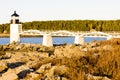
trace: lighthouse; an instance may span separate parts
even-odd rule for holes
[[[10,43],[15,42],[20,42],[20,34],[22,31],[22,25],[19,20],[19,16],[16,12],[15,10],[14,12],[11,16],[11,20],[10,23],[11,21],[10,26]]]

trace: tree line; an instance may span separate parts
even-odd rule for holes
[[[89,30],[94,29],[98,31],[120,31],[120,20],[60,20],[56,21],[38,21],[26,22],[22,23],[23,25],[23,27],[21,28],[26,29],[30,29],[45,30],[62,30],[77,31],[91,31]],[[6,23],[8,24],[1,24],[0,27],[0,33],[4,33],[4,31],[7,31],[8,34],[10,31],[10,24]]]

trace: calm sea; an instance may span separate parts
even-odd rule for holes
[[[74,38],[76,37],[53,37],[53,44],[62,44],[66,43],[69,44],[73,44],[74,42]],[[41,37],[24,37],[22,38],[21,39],[21,43],[30,43],[33,44],[31,43],[36,44],[42,44],[42,42],[43,38]],[[86,42],[90,42],[95,40],[99,41],[97,40],[106,40],[106,38],[99,38],[95,37],[97,38],[89,37],[84,37],[84,41]],[[0,38],[0,44],[9,44],[10,40],[10,38]]]

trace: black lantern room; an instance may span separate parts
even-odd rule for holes
[[[14,12],[11,16],[11,24],[19,24],[19,16],[16,12],[15,10]]]

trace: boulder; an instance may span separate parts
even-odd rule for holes
[[[86,76],[87,80],[112,80],[108,78],[107,77],[99,76],[95,76],[90,74],[86,74]]]
[[[5,55],[0,56],[0,59],[10,59],[12,55],[12,54],[8,52],[4,52],[3,54]]]
[[[6,71],[3,75],[2,73],[2,78],[1,76],[0,80],[18,80],[18,77],[14,70],[10,69],[8,69],[7,72]]]
[[[1,76],[0,80],[18,80],[18,76],[14,73],[10,73],[2,75],[2,78]]]
[[[59,47],[61,48],[57,47],[59,48],[55,48],[54,55],[59,58],[66,57],[68,58],[75,57],[83,56],[84,55],[81,51],[80,47],[78,46],[76,46],[72,45],[74,46],[69,45],[71,46],[68,45],[64,47]]]
[[[98,41],[94,41],[90,43],[91,48],[95,47],[100,46],[100,43]]]
[[[45,74],[46,78],[45,80],[55,80],[54,77],[55,79],[54,71],[56,67],[57,66],[52,66],[52,68]]]
[[[87,52],[89,50],[87,48],[83,48],[82,50],[83,52]]]
[[[12,54],[11,52],[6,52],[5,56],[9,58],[13,55]]]
[[[47,58],[49,57],[49,53],[45,52],[39,54],[41,58],[42,57]]]
[[[24,44],[20,44],[16,46],[15,50],[21,50],[24,46]]]
[[[10,45],[3,45],[3,51],[6,51],[9,46]]]
[[[8,68],[6,64],[7,63],[1,62],[0,63],[0,72],[2,72]]]
[[[65,77],[62,77],[62,80],[70,80]]]
[[[33,73],[28,74],[26,78],[28,78],[25,80],[40,80],[40,75],[36,73],[31,72]]]
[[[55,75],[63,75],[67,73],[69,68],[64,65],[60,66],[56,66],[55,70],[54,71]]]
[[[3,56],[6,54],[4,51],[0,51],[0,60],[2,57]]]
[[[49,64],[45,64],[40,67],[36,72],[39,73],[44,73],[45,71],[46,70],[51,68],[51,63],[47,63]]]
[[[67,73],[68,69],[69,68],[64,65],[61,66],[52,66],[49,70],[45,69],[43,70],[45,70],[44,73],[44,77],[42,77],[46,80],[67,80],[69,79],[65,78],[62,79],[61,75],[63,75]]]
[[[109,51],[113,50],[113,46],[109,45],[104,45],[102,48],[102,50]]]
[[[4,50],[3,49],[3,45],[0,45],[0,51]]]

